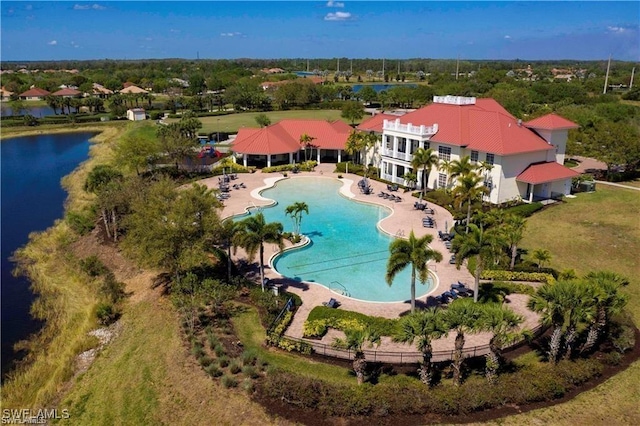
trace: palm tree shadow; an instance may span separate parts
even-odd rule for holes
[[[323,235],[323,233],[319,231],[313,231],[305,233],[306,236],[310,238],[315,237],[322,237]]]
[[[275,284],[281,286],[282,289],[286,291],[290,288],[294,288],[299,289],[303,291],[307,291],[310,286],[302,281],[300,278],[294,278],[282,277],[280,278],[275,278],[270,280],[270,283]]]

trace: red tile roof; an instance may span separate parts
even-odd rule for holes
[[[440,103],[434,103],[400,117],[401,124],[428,125],[438,124],[438,131],[430,140],[464,147],[467,149],[486,152],[502,155],[509,155],[553,149],[546,141],[527,128],[520,125],[518,120],[510,114],[493,98],[476,99],[476,104],[461,105]]]
[[[301,149],[300,136],[305,133],[314,138],[312,143],[322,149],[344,149],[348,137],[353,128],[340,120],[330,122],[323,120],[292,120],[287,119],[267,127],[259,129],[247,128],[240,129],[233,144],[233,151],[244,154],[265,155],[282,154],[296,152]]]
[[[527,167],[521,174],[517,176],[516,180],[519,181],[532,184],[537,184],[571,178],[579,175],[579,173],[564,166],[556,162],[547,162],[543,163],[534,163]]]
[[[356,129],[363,131],[373,131],[378,133],[382,133],[383,120],[394,120],[401,117],[396,115],[380,113],[373,116],[365,120],[358,125]]]
[[[551,113],[524,123],[526,127],[537,129],[553,130],[566,129],[572,129],[580,127],[575,123],[555,114],[556,113]]]
[[[82,94],[80,91],[73,89],[69,88],[65,88],[52,93],[50,94],[53,96],[78,96]]]
[[[26,91],[20,94],[19,97],[43,97],[48,95],[51,93],[46,90],[38,88],[33,88],[31,89]]]

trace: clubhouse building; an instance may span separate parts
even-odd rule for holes
[[[442,162],[449,162],[469,156],[473,164],[484,162],[493,165],[490,171],[483,171],[484,185],[490,190],[484,201],[497,204],[517,199],[531,202],[540,199],[548,199],[570,194],[572,180],[578,173],[564,166],[564,162],[568,130],[579,127],[574,123],[555,114],[550,114],[525,122],[515,118],[493,99],[452,96],[435,96],[432,104],[400,116],[387,114],[376,115],[357,126],[360,131],[374,132],[380,136],[380,143],[368,152],[366,161],[379,168],[381,178],[397,184],[406,184],[405,173],[417,173],[418,189],[422,181],[422,170],[413,170],[410,163],[417,148],[433,149]],[[315,138],[312,142],[316,147],[311,158],[319,162],[338,162],[346,160],[343,149],[352,127],[340,121],[331,122],[314,120],[284,120],[276,124],[260,129],[241,129],[233,146],[234,152],[242,154],[244,165],[271,165],[297,162],[305,158],[299,141],[301,134],[306,134]],[[433,167],[429,174],[428,188],[440,188],[454,185],[446,171]]]

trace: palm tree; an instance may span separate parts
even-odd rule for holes
[[[422,354],[422,362],[418,371],[421,381],[428,386],[431,384],[432,376],[432,365],[431,360],[433,351],[431,343],[433,339],[437,339],[444,335],[447,331],[443,317],[443,311],[437,308],[429,308],[431,309],[416,311],[400,319],[399,325],[396,333],[393,337],[393,341],[411,344],[417,340],[417,348]]]
[[[345,151],[350,155],[355,156],[360,153],[363,148],[362,133],[354,129],[350,134],[346,142],[345,147]],[[359,160],[356,158],[356,162]]]
[[[308,148],[313,146],[311,142],[317,138],[307,135],[309,134],[303,133],[300,137],[299,141],[304,151],[305,155],[305,162],[308,161],[308,157],[307,150]]]
[[[464,260],[475,256],[475,262],[476,262],[474,274],[474,302],[477,302],[480,276],[487,262],[489,262],[495,257],[495,253],[504,245],[503,241],[495,230],[486,230],[481,226],[479,227],[474,224],[469,224],[469,233],[463,234],[457,234],[454,238],[452,244],[453,249],[456,254],[456,264],[458,269]]]
[[[490,340],[489,345],[490,353],[486,355],[486,361],[485,376],[490,383],[494,384],[502,361],[502,350],[504,346],[513,343],[520,337],[521,333],[515,331],[517,326],[523,322],[523,318],[501,304],[495,303],[481,305],[480,329],[491,332],[493,334]]]
[[[451,176],[451,161],[442,159],[438,165],[438,170],[441,171],[445,172],[446,176],[446,182],[445,187],[447,188],[449,187],[449,183]]]
[[[380,342],[380,336],[376,331],[369,327],[356,327],[345,330],[345,339],[336,338],[333,344],[334,347],[344,349],[352,350],[355,352],[353,364],[353,368],[357,378],[358,386],[363,383],[367,365],[365,355],[363,351],[363,346],[368,343],[371,348],[374,344],[379,346]]]
[[[479,307],[468,299],[458,299],[449,305],[444,314],[444,320],[447,328],[456,331],[455,346],[452,365],[453,369],[453,381],[456,386],[461,385],[461,374],[462,364],[464,360],[463,353],[465,340],[464,333],[473,332],[479,329],[481,311]]]
[[[487,187],[481,185],[483,181],[483,178],[473,173],[470,173],[459,177],[457,186],[453,190],[454,200],[455,198],[458,202],[460,210],[465,202],[467,205],[467,211],[466,228],[465,232],[468,232],[471,218],[471,211],[473,202],[477,200],[489,192]]]
[[[436,154],[432,148],[426,149],[419,147],[414,153],[412,158],[411,165],[414,170],[419,170],[417,169],[422,168],[422,178],[421,183],[422,193],[425,193],[428,185],[429,179],[429,175],[431,170],[433,166],[438,166],[439,160],[437,153]]]
[[[452,180],[458,177],[463,177],[469,175],[477,168],[471,163],[470,156],[465,156],[459,159],[451,161],[449,168]]]
[[[393,280],[399,272],[409,265],[411,265],[411,311],[415,311],[415,288],[416,272],[418,272],[420,281],[424,284],[427,280],[429,271],[427,263],[429,260],[442,261],[443,255],[438,251],[431,249],[428,244],[434,239],[429,233],[417,239],[412,229],[410,233],[408,240],[402,239],[396,239],[390,244],[389,249],[391,254],[388,261],[387,266],[386,281],[388,285],[392,285]]]
[[[519,215],[511,214],[506,217],[505,224],[501,227],[501,231],[508,245],[511,252],[510,270],[513,270],[515,266],[515,261],[517,256],[518,244],[522,240],[524,231],[526,227],[526,219]]]
[[[553,330],[549,344],[548,358],[551,363],[555,364],[558,360],[562,341],[563,329],[568,313],[572,308],[574,302],[573,291],[573,281],[558,281],[552,284],[547,283],[540,287],[534,296],[529,299],[528,306],[530,309],[541,314],[543,324],[552,326]]]
[[[233,220],[224,220],[221,224],[217,237],[218,241],[216,242],[227,250],[227,281],[231,283],[232,261],[231,254],[231,250],[234,245],[234,241],[235,237],[239,230],[238,222],[234,222]]]
[[[283,235],[282,237],[283,228],[282,223],[276,222],[266,223],[263,213],[258,213],[255,215],[243,220],[238,223],[239,229],[234,238],[234,245],[242,247],[246,250],[251,262],[255,257],[256,254],[259,250],[260,275],[262,290],[265,291],[264,268],[264,243],[271,243],[276,244],[280,250],[284,250]]]
[[[300,232],[300,227],[303,213],[309,214],[309,210],[308,205],[304,202],[296,202],[285,209],[285,215],[291,216],[294,223],[294,234],[299,236]]]
[[[596,313],[590,325],[586,340],[580,350],[581,353],[589,351],[598,341],[602,332],[607,328],[610,317],[616,313],[620,312],[628,302],[628,297],[619,291],[621,287],[629,284],[629,281],[624,277],[614,272],[606,271],[600,271],[596,272],[591,272],[584,277],[596,307]]]
[[[543,264],[551,260],[551,253],[546,249],[536,249],[533,253],[533,259],[537,261],[539,271],[542,268]]]

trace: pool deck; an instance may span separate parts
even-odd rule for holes
[[[429,295],[437,295],[449,289],[451,283],[462,281],[472,288],[474,279],[465,266],[459,269],[449,263],[450,253],[438,236],[438,230],[445,231],[445,224],[450,226],[454,223],[451,214],[445,209],[429,202],[429,207],[433,208],[436,228],[424,228],[421,222],[426,213],[414,209],[415,199],[410,192],[404,193],[400,190],[394,194],[402,197],[402,202],[395,202],[376,196],[380,191],[389,192],[385,184],[372,180],[368,180],[374,191],[371,195],[361,194],[356,183],[362,178],[356,175],[343,173],[343,186],[340,193],[355,200],[386,206],[392,209],[392,214],[378,223],[380,230],[392,236],[407,237],[412,230],[419,237],[428,233],[433,235],[432,248],[443,253],[443,261],[439,263],[430,262],[430,270],[436,274],[438,279],[434,288]],[[310,283],[300,283],[282,278],[270,265],[265,267],[265,275],[286,290],[299,295],[303,301],[286,333],[290,337],[301,338],[303,325],[311,310],[332,298],[339,300],[341,309],[356,311],[367,315],[391,318],[396,318],[410,310],[410,301],[389,303],[369,302],[349,298],[336,293],[321,285]],[[248,208],[272,205],[273,201],[260,196],[260,191],[274,185],[278,180],[285,179],[280,173],[265,174],[258,171],[252,174],[239,174],[237,180],[231,181],[231,185],[242,182],[247,188],[230,190],[231,197],[225,201],[221,216],[226,217],[245,213]],[[526,319],[521,327],[530,329],[538,325],[539,316],[526,308],[528,296],[522,295],[509,295],[508,299],[510,307]],[[333,172],[335,164],[320,164],[315,171],[296,174],[289,173],[288,178],[292,179],[311,176],[337,179],[338,174]],[[392,342],[389,338],[383,338],[382,343],[377,350],[392,352],[416,352],[416,347]],[[465,348],[489,344],[490,333],[465,334]],[[433,342],[433,351],[452,350],[454,346],[455,332]],[[267,245],[265,249],[265,263],[277,253],[277,246]],[[198,182],[212,188],[218,188],[218,176]],[[319,343],[331,345],[335,333],[328,333]],[[240,261],[246,259],[246,254],[239,248],[234,259]],[[426,295],[416,299],[416,307],[425,307]],[[407,299],[409,299],[409,283],[407,283]],[[421,284],[417,283],[417,293]]]

